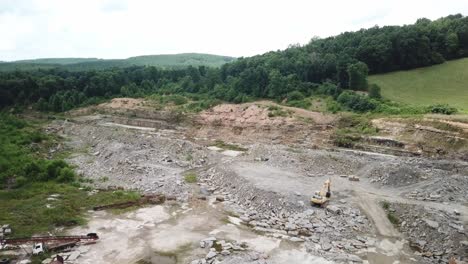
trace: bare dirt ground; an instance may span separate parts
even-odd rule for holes
[[[133,116],[142,102],[128,102],[123,105],[120,101],[109,103],[117,109],[81,111],[87,115],[74,115],[68,120],[53,121],[47,131],[64,136],[68,140],[64,147],[72,153],[69,159],[83,176],[93,180],[92,187],[136,189],[144,193],[162,193],[177,200],[162,206],[142,208],[136,211],[119,215],[107,213],[90,213],[91,220],[87,226],[69,232],[95,231],[101,236],[101,241],[84,249],[77,263],[229,263],[447,263],[450,257],[467,262],[468,186],[468,163],[460,159],[413,157],[331,147],[328,141],[337,117],[294,109],[286,116],[270,116],[265,102],[237,105],[221,105],[195,116],[192,124],[170,123],[162,114],[144,112],[149,118],[140,118],[137,125],[129,123],[122,114],[128,105]],[[332,181],[332,197],[326,208],[311,207],[309,200],[313,193],[320,189],[326,178]],[[225,150],[208,146],[215,144],[215,139],[238,145],[236,150]],[[403,132],[408,132],[407,125],[393,121],[392,134],[400,126]],[[185,177],[188,173],[196,175],[197,183],[187,183]],[[349,176],[358,175],[361,181],[349,181]],[[392,121],[386,120],[376,122],[382,125]]]

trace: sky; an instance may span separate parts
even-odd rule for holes
[[[273,50],[284,49],[291,44],[307,44],[312,37],[326,37],[377,25],[400,25],[414,23],[418,18],[425,17],[433,20],[446,15],[460,13],[468,16],[468,0],[462,0],[329,0],[172,0],[0,0],[0,61],[40,58],[74,57],[121,58],[141,55],[182,53],[189,52],[206,53],[239,57],[260,54]]]

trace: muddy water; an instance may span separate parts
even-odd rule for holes
[[[199,247],[200,240],[210,236],[214,236],[219,239],[234,240],[247,243],[250,250],[269,254],[269,263],[280,264],[293,263],[308,264],[331,263],[321,258],[308,254],[303,246],[297,244],[284,242],[278,239],[268,237],[251,232],[249,228],[239,224],[238,218],[226,216],[218,205],[206,203],[190,208],[186,206],[156,206],[138,209],[137,211],[120,215],[115,215],[104,212],[93,212],[87,226],[74,229],[69,233],[97,232],[100,237],[98,244],[80,247],[81,255],[78,263],[134,263],[147,264],[151,263],[166,264],[188,263],[192,260],[205,257],[208,251]],[[243,259],[240,263],[251,263],[251,259]]]

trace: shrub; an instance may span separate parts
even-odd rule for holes
[[[394,214],[390,212],[389,213],[388,211],[387,216],[390,222],[394,225],[398,225],[400,221],[399,221],[398,217]]]
[[[334,113],[336,113],[340,111],[341,109],[341,107],[339,103],[338,103],[330,97],[328,97],[325,102],[326,102],[326,105],[327,111]]]
[[[268,116],[269,117],[286,117],[290,114],[289,112],[284,110],[280,107],[276,106],[268,106],[268,111],[269,109]]]
[[[216,140],[214,145],[212,146],[215,146],[219,148],[224,149],[238,151],[247,151],[248,149],[238,146],[239,145],[225,143],[224,141],[220,140]]]
[[[46,180],[52,180],[57,179],[60,174],[62,168],[64,168],[68,166],[66,162],[62,160],[53,160],[49,162],[48,163],[46,167],[47,173],[45,181]]]
[[[287,97],[288,101],[299,101],[304,99],[304,95],[300,92],[298,91],[294,91],[290,93],[289,93]]]
[[[333,144],[336,146],[346,148],[353,148],[355,144],[355,140],[351,137],[344,135],[336,135],[333,139]]]
[[[368,89],[370,99],[371,98],[376,99],[380,99],[382,98],[381,93],[381,88],[376,84],[371,84]]]
[[[385,200],[382,204],[382,207],[386,210],[388,210],[390,208],[390,204],[386,201]]]
[[[23,176],[18,176],[20,177],[16,177],[16,183],[15,187],[20,187],[25,185],[28,181],[28,179],[27,178]]]
[[[453,114],[457,112],[457,109],[446,104],[435,104],[437,105],[432,105],[428,107],[428,112],[433,113],[440,114],[449,115]]]
[[[357,133],[360,134],[374,134],[378,132],[378,129],[372,125],[372,123],[365,117],[357,115],[345,115],[340,118],[337,125],[339,130],[343,132],[343,134]]]
[[[200,99],[199,101],[190,103],[191,104],[186,105],[185,109],[190,112],[199,112],[217,105],[221,103],[221,101],[217,99],[213,99],[210,98],[206,99]]]
[[[171,102],[176,105],[182,105],[187,103],[188,101],[184,96],[178,95],[170,95],[166,100],[169,102]]]
[[[377,103],[366,96],[362,95],[349,91],[344,91],[338,96],[337,100],[341,105],[350,110],[358,112],[366,112],[371,111],[376,109],[377,105]]]
[[[294,101],[288,101],[287,105],[289,106],[301,108],[306,109],[310,108],[311,104],[312,105],[310,101],[306,100],[296,100]]]
[[[330,82],[326,82],[322,84],[317,88],[317,93],[323,95],[329,95],[333,97],[335,99],[341,94],[342,90],[342,89],[335,84]]]

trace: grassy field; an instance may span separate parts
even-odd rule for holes
[[[441,103],[448,104],[457,108],[464,112],[468,112],[468,58],[445,62],[444,64],[406,71],[402,71],[370,76],[369,83],[374,83],[379,85],[382,89],[382,94],[384,98],[390,99],[396,101],[420,106]]]

